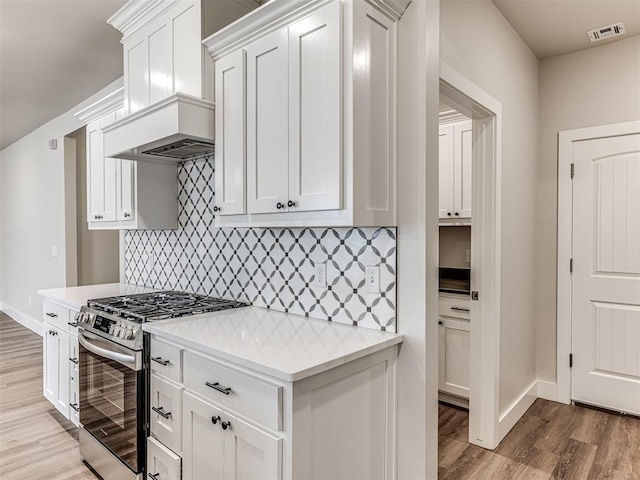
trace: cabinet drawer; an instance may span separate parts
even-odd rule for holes
[[[182,349],[175,345],[167,343],[152,336],[151,341],[151,370],[179,383],[182,383]]]
[[[159,480],[180,480],[181,472],[181,458],[152,437],[147,437],[147,468],[148,478],[155,478]]]
[[[70,310],[67,308],[52,302],[45,299],[43,302],[43,319],[48,322],[58,327],[64,331],[69,331],[70,327],[69,323],[74,321],[75,311]]]
[[[467,299],[459,299],[451,297],[441,297],[439,299],[439,316],[443,316],[470,320],[471,301]]]
[[[79,426],[79,390],[78,383],[74,382],[70,382],[69,387],[69,419],[73,422],[75,426]]]
[[[69,352],[68,356],[69,360],[69,377],[71,382],[79,383],[79,346],[77,337],[70,335],[69,342]]]
[[[183,388],[173,384],[163,379],[155,374],[151,374],[150,409],[150,427],[152,436],[174,451],[180,453],[182,448],[181,442],[182,428],[182,394]]]
[[[282,429],[282,387],[270,383],[221,364],[210,358],[192,352],[184,351],[184,380],[185,388],[193,390],[223,406],[232,409],[273,430],[278,431]]]

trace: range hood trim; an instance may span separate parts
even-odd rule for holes
[[[182,140],[191,140],[213,144],[214,130],[214,102],[181,93],[176,93],[169,97],[125,117],[103,128],[105,156],[133,160],[166,161],[174,163],[188,160],[143,153],[149,150]]]

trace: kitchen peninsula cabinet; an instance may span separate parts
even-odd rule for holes
[[[177,413],[175,400],[171,401],[171,417],[179,416],[182,424],[181,446],[169,452],[180,457],[172,463],[168,455],[163,465],[182,465],[182,479],[187,480],[206,478],[220,479],[375,478],[395,478],[395,376],[398,345],[402,337],[394,334],[335,324],[253,307],[238,309],[145,324],[142,328],[151,334],[152,356],[152,374],[170,380],[182,392],[181,411]],[[156,396],[152,387],[152,436],[148,444],[157,446],[159,437],[154,431],[154,419],[160,406],[165,416],[169,407],[153,404]]]
[[[87,221],[89,230],[113,229],[177,229],[177,170],[175,165],[162,163],[138,162],[131,160],[106,157],[104,152],[103,129],[124,116],[124,97],[123,88],[102,99],[76,114],[77,118],[86,123],[87,204]]]
[[[295,0],[288,2],[269,2],[203,41],[214,60],[216,112],[216,225],[221,226],[388,226],[396,224],[395,181],[396,24],[409,1]]]

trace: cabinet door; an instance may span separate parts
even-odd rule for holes
[[[439,330],[439,390],[448,393],[466,398],[469,397],[470,346],[470,326],[469,321],[450,319],[446,317],[440,317],[439,322],[440,326]]]
[[[454,169],[454,216],[462,218],[471,218],[472,212],[472,121],[466,121],[459,124],[455,124],[454,128],[455,150],[453,167]]]
[[[147,442],[147,470],[148,478],[160,480],[180,480],[181,458],[152,437],[148,437]]]
[[[454,204],[453,200],[454,196],[454,129],[453,125],[440,126],[439,132],[439,218],[453,218],[454,210]]]
[[[246,78],[245,69],[246,58],[244,49],[230,54],[215,62],[215,102],[216,106],[215,115],[216,140],[215,169],[215,204],[217,215],[245,214],[246,139],[245,134],[246,130],[245,115],[246,108],[245,83]]]
[[[289,26],[289,197],[291,210],[328,210],[341,208],[342,175],[342,146],[341,61],[341,2],[334,2],[299,22]]]
[[[183,398],[183,431],[182,435],[183,453],[183,480],[193,480],[208,479],[212,480],[223,479],[223,472],[224,432],[221,428],[221,421],[222,411],[208,403],[203,401],[184,391]],[[216,419],[216,425],[211,419]]]
[[[117,181],[116,160],[111,158],[105,158],[104,151],[102,128],[116,120],[116,114],[112,113],[101,119],[87,125],[86,135],[87,139],[87,170],[88,222],[112,221],[116,219],[116,187]]]
[[[44,396],[67,418],[69,418],[69,361],[68,357],[69,347],[69,338],[68,334],[45,322],[44,327],[43,343],[44,353],[43,357],[44,361]]]
[[[229,426],[224,432],[224,446],[223,477],[228,480],[243,479],[271,479],[276,480],[282,478],[281,456],[282,440],[267,433],[231,415],[223,413],[222,420],[228,422]]]
[[[116,189],[117,193],[117,220],[131,221],[135,219],[136,212],[135,197],[136,162],[131,160],[117,159],[117,185]]]
[[[177,386],[163,379],[157,375],[151,374],[150,402],[150,428],[152,435],[165,445],[175,452],[181,452],[182,446],[182,387]]]
[[[284,28],[260,39],[247,46],[247,213],[264,213],[284,211],[288,200],[288,104],[287,29]]]

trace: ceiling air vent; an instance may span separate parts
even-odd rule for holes
[[[622,22],[615,24],[588,31],[587,34],[591,42],[599,41],[604,39],[621,35],[625,33],[624,25]]]

